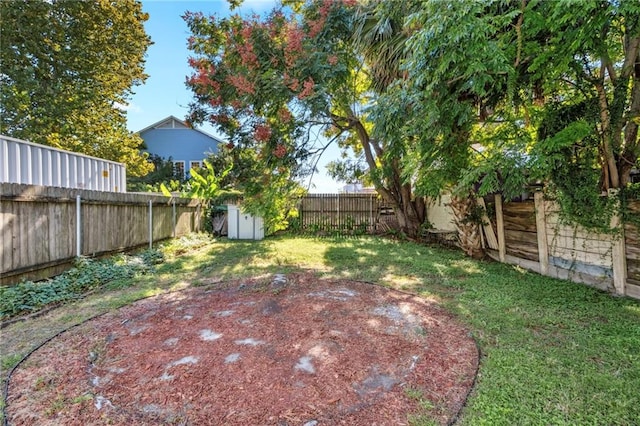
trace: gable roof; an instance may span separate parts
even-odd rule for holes
[[[140,135],[145,132],[149,130],[161,128],[165,128],[170,129],[174,128],[189,129],[196,131],[222,144],[222,141],[216,137],[196,128],[189,125],[183,120],[181,120],[172,115],[167,117],[138,131],[139,132],[135,132]],[[178,124],[178,126],[175,125]]]

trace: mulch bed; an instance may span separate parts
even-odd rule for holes
[[[291,274],[252,280],[225,282],[145,299],[72,328],[33,352],[11,375],[5,412],[10,425],[62,424],[69,425],[146,425],[169,424],[194,425],[406,425],[411,415],[427,414],[441,424],[450,424],[459,413],[474,382],[479,356],[476,344],[466,329],[436,302],[366,283],[342,280],[321,280],[311,274]]]

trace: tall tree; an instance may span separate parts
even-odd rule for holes
[[[473,206],[475,195],[498,190],[510,194],[519,192],[535,165],[538,177],[553,183],[564,195],[564,206],[575,219],[595,211],[611,211],[600,196],[602,190],[623,187],[629,180],[630,170],[637,166],[640,153],[638,134],[640,110],[640,5],[636,2],[588,1],[575,8],[568,2],[517,1],[463,2],[446,3],[433,0],[414,3],[414,12],[407,15],[400,33],[406,35],[399,66],[393,68],[403,78],[396,78],[377,103],[372,114],[375,136],[411,140],[411,155],[404,156],[419,194],[437,195],[444,187],[454,191],[454,210],[458,211],[457,222],[463,236],[478,234],[464,217],[477,209]],[[390,2],[380,2],[375,6],[392,18],[399,8],[389,10]],[[471,254],[480,246],[470,242],[466,251]],[[590,223],[610,223],[601,216]]]
[[[276,8],[269,16],[244,19],[237,15],[222,20],[191,12],[185,17],[193,35],[189,44],[195,55],[190,61],[195,73],[186,82],[194,92],[196,99],[191,108],[191,119],[196,122],[211,120],[239,147],[250,147],[258,153],[256,167],[259,171],[251,188],[245,191],[246,198],[260,199],[280,190],[278,185],[310,169],[302,165],[325,147],[315,148],[311,136],[315,132],[323,132],[328,141],[350,147],[365,158],[371,179],[381,196],[394,205],[401,227],[410,235],[415,235],[425,216],[424,202],[416,202],[409,183],[403,179],[399,157],[402,153],[402,145],[370,137],[371,126],[365,107],[375,99],[376,94],[370,90],[371,75],[353,43],[355,1],[324,0],[307,2],[287,0],[288,9]]]
[[[480,142],[477,130],[503,97],[499,94],[507,92],[507,83],[514,73],[508,58],[509,52],[503,34],[508,33],[511,20],[495,13],[497,8],[486,2],[467,2],[416,1],[412,2],[372,2],[370,6],[375,23],[359,42],[369,51],[376,68],[380,69],[381,58],[389,64],[377,73],[384,89],[371,111],[375,137],[404,142],[397,145],[402,147],[402,156],[397,157],[402,165],[404,182],[412,182],[418,196],[438,196],[444,191],[452,192],[452,206],[463,249],[472,256],[481,256],[479,228],[478,230],[475,181],[468,180],[469,170],[483,160],[473,145]],[[501,152],[501,146],[493,151]]]
[[[418,150],[420,155],[429,159],[420,170],[419,185],[428,193],[445,184],[451,188],[455,222],[460,232],[462,246],[469,255],[476,256],[482,252],[477,197],[487,192],[520,192],[525,183],[521,170],[512,170],[523,147],[529,141],[526,131],[509,132],[520,127],[513,124],[521,119],[520,94],[515,88],[517,79],[516,69],[518,18],[522,12],[519,2],[458,3],[447,9],[441,9],[441,3],[432,0],[427,7],[412,16],[408,24],[419,28],[409,42],[409,48],[417,48],[406,65],[414,86],[420,88],[422,102],[416,113],[425,112],[426,120],[416,128],[421,134]]]
[[[415,235],[426,219],[426,201],[425,194],[415,193],[414,165],[407,164],[407,158],[412,156],[412,146],[415,141],[406,135],[393,132],[388,125],[375,116],[378,110],[393,114],[399,112],[396,104],[386,105],[384,99],[400,84],[406,79],[406,73],[400,68],[407,56],[406,51],[407,33],[404,27],[405,18],[420,7],[416,2],[390,2],[366,1],[360,3],[355,13],[352,40],[356,52],[364,59],[363,68],[368,78],[370,92],[375,95],[369,101],[367,109],[367,118],[370,122],[371,140],[375,142],[378,149],[374,150],[376,167],[371,166],[371,157],[364,156],[369,166],[368,178],[374,182],[386,182],[386,191],[379,190],[387,199],[394,200],[397,206],[396,211],[403,229],[410,235]]]
[[[560,3],[532,3],[525,18],[529,23],[529,36],[540,42],[536,58],[531,63],[530,68],[545,80],[547,89],[553,88],[554,92],[547,92],[550,109],[548,118],[556,117],[554,126],[548,123],[541,136],[551,139],[560,136],[550,143],[570,142],[576,148],[585,137],[585,132],[594,137],[591,148],[602,173],[600,183],[603,190],[623,187],[630,181],[630,171],[637,166],[640,155],[640,142],[638,136],[638,127],[640,123],[640,3],[633,1],[620,1],[592,0],[574,9]],[[577,106],[580,111],[568,120],[566,107]],[[558,127],[558,119],[564,114],[565,124]],[[567,133],[574,133],[573,141],[566,140]],[[557,133],[568,128],[563,135]]]
[[[142,25],[149,18],[137,0],[124,0],[116,2],[104,0],[77,1],[73,0],[14,0],[0,2],[0,133],[15,137],[125,163],[129,174],[142,175],[151,170],[152,164],[145,161],[137,149],[142,141],[127,131],[124,113],[120,108],[126,104],[134,86],[142,83],[146,78],[144,71],[144,55],[151,42]]]

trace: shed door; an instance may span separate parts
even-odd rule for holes
[[[255,222],[253,216],[247,214],[239,213],[239,219],[238,228],[239,232],[238,239],[255,239]]]

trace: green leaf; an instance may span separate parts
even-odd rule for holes
[[[168,197],[172,197],[172,194],[166,186],[164,182],[160,184],[160,189],[163,195]]]
[[[2,134],[126,164],[128,176],[143,176],[154,168],[139,149],[143,139],[127,130],[125,113],[117,106],[126,103],[134,86],[142,84],[147,76],[144,72],[145,53],[151,41],[144,29],[144,23],[148,18],[139,1],[123,0],[117,2],[91,1],[0,1],[0,15],[2,19],[2,36],[0,40],[0,127]]]

